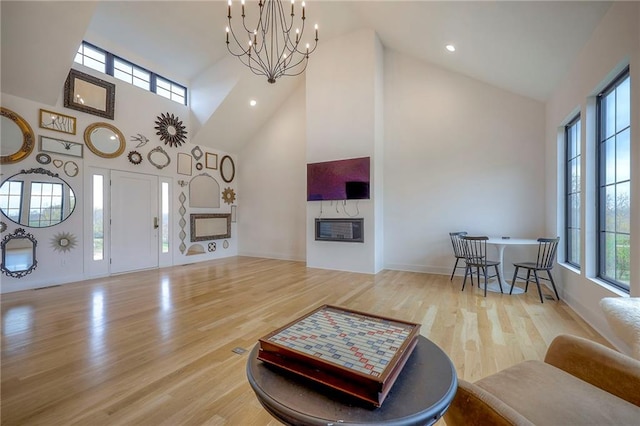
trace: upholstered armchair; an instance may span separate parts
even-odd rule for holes
[[[459,379],[457,394],[444,417],[448,426],[461,425],[579,425],[583,424],[600,425],[637,425],[640,420],[640,361],[634,359],[597,343],[576,336],[560,335],[554,339],[547,351],[544,362],[535,360],[525,361],[473,383]]]

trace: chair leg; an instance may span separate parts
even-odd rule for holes
[[[463,281],[463,283],[461,291],[464,291],[464,288],[466,284],[467,277],[469,273],[470,269],[471,268],[467,265],[465,269],[465,273]]]
[[[484,297],[488,296],[487,295],[487,283],[488,285],[487,278],[487,269],[485,268],[483,268],[484,274]]]
[[[530,279],[531,269],[528,269],[527,272],[527,274],[525,286],[525,294],[528,290],[528,286]]]
[[[516,265],[515,269],[511,285],[509,294],[511,295],[517,278],[517,273],[519,269],[518,265],[517,267]]]
[[[458,263],[459,259],[459,258],[456,257],[456,261],[451,275],[450,281],[452,281],[454,275],[457,268]]]
[[[533,271],[535,279],[537,286],[538,291],[541,302],[542,303],[544,303],[542,294],[539,280],[537,272],[534,268]]]
[[[496,273],[500,289],[501,293],[504,294],[502,284],[502,278],[500,275],[499,270],[497,265],[496,264],[495,269]]]
[[[551,270],[547,270],[547,272],[549,279],[551,283],[556,296],[556,298],[559,302],[559,297],[551,272]]]

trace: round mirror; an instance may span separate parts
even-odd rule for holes
[[[98,123],[93,123],[86,128],[84,135],[84,139],[87,146],[94,154],[104,158],[113,158],[117,157],[123,153],[126,145],[125,139],[122,133],[114,126],[107,123],[100,122]]]
[[[222,179],[229,184],[234,179],[235,175],[235,165],[232,158],[226,154],[222,159],[220,163],[220,171]]]
[[[21,116],[10,110],[0,106],[1,113],[0,132],[0,164],[5,164],[18,162],[24,159],[32,152],[35,145],[35,137],[33,131],[30,126]]]
[[[67,183],[56,174],[42,168],[23,171],[6,179],[0,187],[0,211],[10,220],[22,226],[41,228],[53,226],[66,220],[74,211],[76,204],[76,198],[73,190]]]

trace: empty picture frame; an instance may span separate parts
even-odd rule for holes
[[[69,134],[76,135],[76,118],[71,116],[43,109],[40,109],[39,127],[45,129]]]
[[[113,120],[115,109],[115,84],[100,79],[73,69],[71,69],[65,82],[64,91],[64,106],[73,109]]]
[[[188,154],[182,153],[178,153],[177,166],[177,173],[180,174],[190,176],[192,175],[192,156]]]
[[[205,167],[209,169],[217,169],[218,167],[218,159],[217,154],[207,153],[206,152],[205,161]]]
[[[40,151],[82,158],[83,156],[83,149],[84,145],[82,144],[40,135]]]
[[[192,242],[218,239],[231,238],[231,214],[190,214],[190,241]]]

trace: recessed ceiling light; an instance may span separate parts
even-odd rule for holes
[[[256,106],[257,102],[257,101],[253,99],[249,101],[251,107]]]
[[[450,44],[449,44],[444,47],[450,52],[455,52],[456,49],[454,45]]]

